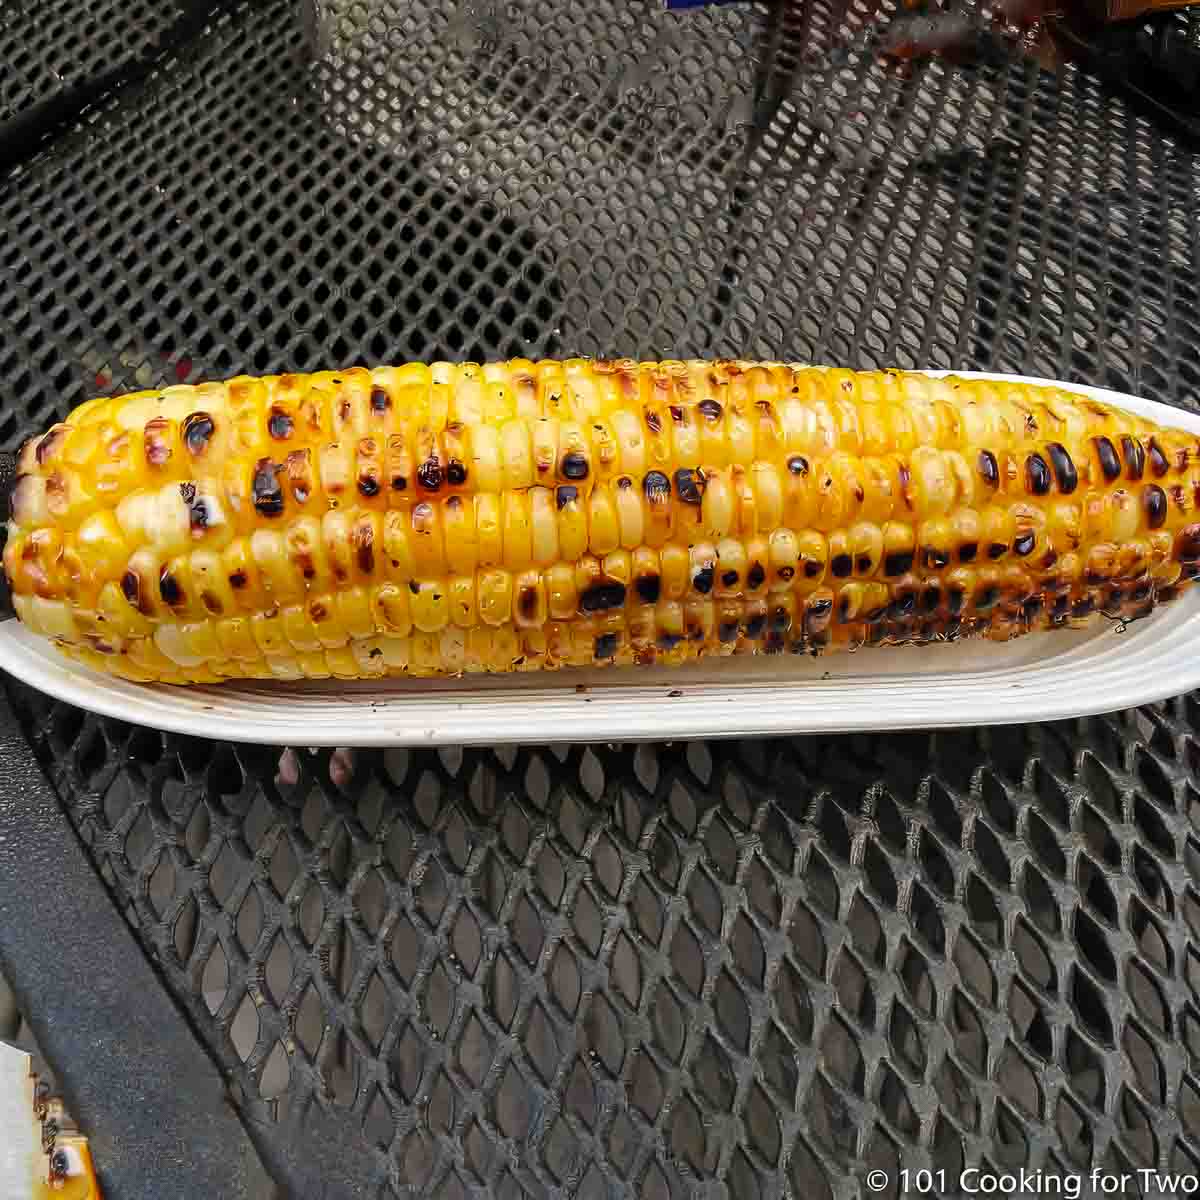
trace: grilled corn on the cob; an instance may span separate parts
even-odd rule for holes
[[[514,361],[495,364],[432,364],[235,380],[89,401],[22,451],[4,562],[19,618],[74,658],[127,678],[180,683],[238,678],[342,678],[548,669],[566,665],[679,662],[702,655],[796,652],[1019,633],[1083,622],[1097,612],[1129,619],[1174,596],[1200,572],[1200,448],[1196,438],[1064,390],[893,372],[863,373],[769,362]]]

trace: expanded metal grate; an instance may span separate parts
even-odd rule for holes
[[[899,1168],[1015,1170],[1195,1173],[1200,1162],[1200,710],[1190,699],[1077,723],[939,734],[662,746],[364,753],[355,758],[186,741],[88,717],[21,690],[32,739],[85,840],[168,983],[237,1087],[248,1115],[302,1138],[308,1103],[347,1109],[346,1162],[368,1161],[378,1195],[856,1197],[867,1170],[886,1170],[896,1197]]]
[[[187,0],[163,3],[158,0],[5,0],[0,12],[0,121],[109,70],[151,48],[184,10]]]
[[[97,720],[12,684],[32,742],[139,936],[268,1144],[342,1146],[329,1196],[857,1197],[868,1169],[914,1169],[1200,1170],[1200,716],[1194,699],[1076,723],[948,734],[628,748],[316,754],[189,741]],[[816,0],[797,34],[802,65],[759,150],[746,159],[758,10],[733,5],[684,13],[579,0],[519,0],[492,13],[395,0],[228,4],[194,45],[0,188],[0,442],[9,446],[89,395],[186,379],[367,361],[581,353],[782,355],[854,364],[1006,369],[1106,384],[1195,408],[1200,402],[1198,158],[1075,67],[1054,77],[1027,63],[885,69],[862,2],[843,16]]]

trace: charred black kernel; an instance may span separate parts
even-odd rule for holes
[[[759,588],[765,580],[765,570],[760,562],[755,562],[750,568],[747,575],[747,585],[752,590]]]
[[[140,579],[133,571],[126,571],[122,577],[121,586],[122,592],[126,600],[135,607],[140,607]]]
[[[808,603],[805,615],[806,622],[810,624],[824,620],[831,614],[833,606],[832,600],[828,598],[822,598]]]
[[[705,485],[704,475],[697,469],[681,468],[675,472],[674,478],[676,491],[681,502],[697,506],[701,503]]]
[[[628,490],[633,486],[633,481],[631,477],[627,475],[619,477],[618,482],[618,488],[623,491]]]
[[[1058,442],[1048,443],[1047,449],[1060,492],[1064,494],[1070,494],[1074,492],[1078,484],[1078,476],[1076,468],[1065,447]]]
[[[416,474],[418,484],[424,489],[431,492],[437,492],[441,487],[444,480],[444,471],[437,456],[431,456],[418,467]]]
[[[646,410],[645,415],[646,424],[652,433],[657,433],[661,432],[662,426],[661,420],[657,413],[652,410]]]
[[[999,470],[997,460],[994,454],[987,450],[981,450],[978,455],[977,463],[979,472],[986,483],[993,488],[999,485]]]
[[[674,422],[678,424],[685,422],[685,414],[684,410],[681,406],[671,405],[669,409],[670,414]]]
[[[738,635],[738,623],[735,621],[726,621],[720,623],[718,627],[718,638],[721,643],[729,643],[735,641]]]
[[[211,416],[203,412],[197,412],[186,417],[183,423],[182,430],[183,440],[189,451],[194,456],[198,456],[204,453],[215,430],[215,425]]]
[[[904,574],[911,570],[914,560],[914,551],[898,551],[885,555],[884,564],[885,575],[896,576]]]
[[[999,558],[1008,552],[1009,546],[1003,543],[993,542],[988,546],[988,558],[994,560]]]
[[[383,413],[387,411],[391,404],[390,398],[386,390],[378,386],[372,388],[370,395],[370,406],[373,412],[378,413]]]
[[[1167,514],[1167,498],[1162,488],[1155,483],[1145,488],[1143,494],[1143,502],[1149,528],[1153,530],[1162,527],[1166,520]]]
[[[1193,561],[1182,564],[1181,573],[1181,578],[1190,581],[1200,578],[1200,561]]]
[[[722,575],[722,582],[723,586],[730,588],[734,587],[738,583],[739,577],[739,573],[735,570],[730,569],[725,571]]]
[[[596,612],[619,607],[625,602],[626,585],[618,581],[609,580],[592,584],[580,597],[580,609],[585,612]]]
[[[658,575],[641,575],[635,581],[635,589],[639,597],[644,603],[651,604],[657,603],[661,592],[661,581]]]
[[[1120,461],[1112,442],[1106,437],[1100,436],[1093,439],[1101,469],[1106,481],[1111,483],[1120,475],[1121,471]]]
[[[231,573],[229,577],[229,583],[233,589],[238,590],[244,588],[247,584],[247,577],[244,572],[239,569]]]
[[[1200,558],[1200,523],[1188,525],[1179,531],[1176,541],[1176,552],[1178,556],[1185,559]]]
[[[159,580],[159,591],[164,602],[172,607],[180,605],[184,601],[183,592],[178,581],[170,572],[168,568],[164,566],[161,570]]]
[[[569,485],[563,485],[556,488],[556,505],[559,512],[569,504],[578,500],[579,494],[577,487]]]
[[[196,498],[189,505],[189,521],[191,530],[196,533],[202,532],[208,528],[211,515],[206,501],[202,498]]]
[[[780,633],[786,632],[790,628],[792,619],[791,615],[787,608],[782,606],[777,606],[772,611],[770,615],[770,628],[773,632]]]
[[[926,614],[936,611],[940,605],[942,596],[940,587],[933,585],[925,587],[920,595],[919,611]]]
[[[693,576],[693,586],[698,593],[705,594],[710,593],[714,584],[715,572],[713,566],[705,566]]]
[[[916,605],[916,598],[913,592],[904,592],[894,598],[889,606],[888,613],[890,618],[894,620],[902,619],[910,616],[914,613]]]
[[[968,542],[959,547],[958,554],[959,561],[962,563],[969,563],[975,560],[978,552],[978,544],[973,542]]]
[[[1122,435],[1121,440],[1122,453],[1126,468],[1126,477],[1131,480],[1140,480],[1144,474],[1145,460],[1145,451],[1138,440],[1129,435]]]
[[[408,485],[406,477],[402,475],[393,475],[391,482],[391,489],[397,492],[402,492],[406,490]]]
[[[1032,620],[1040,614],[1043,608],[1043,601],[1041,596],[1034,595],[1027,598],[1022,602],[1022,608],[1024,615],[1027,620]]]
[[[809,558],[806,558],[804,562],[804,573],[806,578],[812,579],[818,577],[824,569],[824,564],[817,560]]]
[[[1052,481],[1051,471],[1044,458],[1039,454],[1035,452],[1028,455],[1025,465],[1026,483],[1028,492],[1033,495],[1040,496],[1047,494],[1050,489]]]
[[[777,568],[777,576],[781,581],[788,582],[794,577],[795,569],[789,565],[785,565]]]
[[[767,618],[765,614],[758,614],[753,617],[746,623],[745,630],[746,637],[751,640],[757,640],[761,638],[764,632],[766,626]]]
[[[456,459],[451,459],[448,463],[446,469],[446,479],[449,484],[453,486],[461,486],[466,482],[468,474],[467,469],[461,461]]]
[[[362,573],[369,575],[373,573],[375,563],[374,546],[374,533],[371,525],[365,522],[356,526],[352,535],[356,553],[356,557],[359,568]]]
[[[947,593],[947,602],[949,610],[953,615],[961,612],[964,604],[965,596],[964,591],[960,588],[950,588]]]
[[[414,595],[420,594],[420,584],[415,580],[409,580],[409,591]]]
[[[764,652],[768,655],[775,655],[783,653],[785,646],[784,639],[780,633],[772,632],[768,634],[764,646]]]
[[[859,555],[855,561],[855,569],[859,574],[864,575],[871,573],[874,567],[873,561],[869,555]]]
[[[986,587],[979,592],[975,600],[975,606],[976,610],[981,612],[990,610],[996,603],[999,597],[999,589],[995,587]]]
[[[284,510],[284,500],[282,488],[277,475],[282,469],[268,458],[257,461],[252,486],[253,503],[256,509],[262,516],[273,517],[281,515]]]
[[[875,624],[882,620],[887,611],[887,605],[875,607],[863,614],[863,620],[869,624]]]
[[[524,618],[531,619],[537,611],[538,599],[537,589],[531,587],[523,587],[518,600],[520,612]]]
[[[700,413],[710,420],[714,421],[718,420],[722,416],[723,410],[721,404],[715,400],[711,399],[706,399],[699,402],[697,406]]]
[[[853,563],[851,556],[848,554],[837,554],[830,559],[830,569],[833,575],[838,578],[846,578],[852,573]]]
[[[835,619],[840,624],[846,623],[848,619],[851,599],[844,590],[839,597],[836,607]]]
[[[1166,475],[1170,469],[1170,464],[1165,454],[1155,438],[1151,437],[1148,443],[1147,452],[1152,473],[1160,478]]]
[[[378,478],[373,474],[365,473],[359,476],[357,483],[358,491],[365,497],[372,497],[378,494],[380,488]]]
[[[1056,616],[1064,614],[1068,611],[1070,603],[1069,595],[1065,593],[1055,596],[1051,609],[1052,614]]]
[[[583,453],[572,451],[564,456],[561,463],[561,472],[565,478],[573,480],[582,480],[588,477],[589,470],[587,458]]]
[[[1036,534],[1031,531],[1027,531],[1016,538],[1013,543],[1013,549],[1016,554],[1020,556],[1027,556],[1032,552],[1036,544]]]
[[[787,466],[791,474],[798,476],[804,476],[808,474],[809,470],[809,463],[803,456],[795,455],[788,459]]]
[[[939,569],[943,568],[949,564],[950,558],[948,552],[932,547],[925,547],[923,554],[925,566],[929,569]]]
[[[671,490],[670,479],[663,473],[657,470],[646,473],[643,482],[643,490],[647,501],[654,505],[662,505],[669,501]]]
[[[614,657],[618,646],[618,635],[614,633],[606,633],[595,638],[594,649],[595,658],[600,660]]]
[[[269,433],[272,438],[278,440],[285,440],[292,435],[294,427],[293,419],[286,411],[273,406],[270,411],[267,424]]]
[[[666,651],[672,650],[684,640],[681,635],[671,634],[660,634],[656,640],[656,644],[659,649]]]

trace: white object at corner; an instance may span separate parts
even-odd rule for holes
[[[34,1114],[34,1082],[30,1055],[0,1041],[0,1200],[31,1200],[39,1181],[45,1177],[46,1161],[41,1145],[41,1127]]]
[[[791,655],[705,660],[677,668],[609,668],[442,680],[329,681],[296,683],[240,682],[186,688],[131,683],[75,665],[14,620],[0,624],[0,667],[56,698],[134,724],[222,740],[314,746],[494,745],[508,743],[620,742],[949,727],[1062,719],[1132,707],[1200,687],[1200,586],[1127,628],[1104,620],[1085,631],[1068,630],[1031,634],[1003,644],[974,640],[941,646],[879,648],[816,658]],[[935,371],[928,374],[1049,384],[1200,434],[1200,415],[1105,389],[1009,375]]]

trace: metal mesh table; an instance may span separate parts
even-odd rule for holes
[[[1193,697],[1083,722],[954,733],[656,746],[330,754],[199,743],[88,717],[8,681],[9,692],[69,817],[193,1030],[222,1067],[244,1119],[283,1166],[321,1145],[328,1196],[895,1197],[899,1168],[1136,1172],[1200,1170],[1200,712]],[[758,153],[745,158],[756,10],[736,6],[687,12],[569,0],[518,0],[493,16],[412,0],[223,4],[201,36],[0,186],[0,293],[0,441],[9,446],[91,393],[234,373],[391,359],[580,353],[760,354],[874,365],[977,367],[1087,380],[1195,408],[1200,401],[1198,157],[1074,67],[1055,77],[1024,63],[886,71],[875,57],[865,4],[841,16],[817,0],[797,32],[802,66]],[[870,1169],[889,1172],[884,1193],[865,1190]]]

